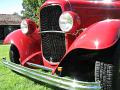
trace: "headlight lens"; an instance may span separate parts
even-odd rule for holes
[[[27,34],[28,32],[28,25],[26,21],[27,20],[23,20],[21,23],[21,29],[24,34]]]
[[[59,25],[62,31],[67,32],[68,32],[72,29],[73,25],[73,20],[72,16],[68,13],[66,13],[68,12],[64,13],[60,16],[59,21]]]

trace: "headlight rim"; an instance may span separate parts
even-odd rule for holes
[[[64,32],[69,32],[72,28],[74,23],[73,16],[68,12],[64,12],[60,15],[59,20],[59,25],[60,29]],[[69,15],[70,20],[71,18],[71,23],[72,23],[70,27],[66,29],[62,27],[60,21],[61,23],[61,18],[65,18],[66,16],[64,15]]]
[[[25,18],[23,21],[22,19],[21,26],[21,30],[23,34],[27,34],[29,30],[29,26],[27,20]]]
[[[32,34],[36,29],[37,31],[37,24],[33,21],[30,19],[23,19],[21,23],[21,29],[22,33],[28,35],[28,34]]]

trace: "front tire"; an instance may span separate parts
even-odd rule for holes
[[[116,46],[114,50],[114,51],[111,63],[109,63],[102,61],[96,61],[95,66],[95,79],[96,81],[100,81],[102,89],[103,90],[120,90],[120,84],[119,86],[120,80],[120,41],[119,41]]]
[[[107,64],[103,62],[97,61],[96,60],[95,69],[95,81],[100,81],[101,83],[102,90],[112,90],[112,85],[113,71],[113,65],[111,64]]]
[[[10,48],[9,53],[10,61],[17,64],[21,64],[20,63],[19,59],[20,57],[18,50],[15,45],[11,45]]]

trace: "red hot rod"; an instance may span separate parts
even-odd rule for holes
[[[32,20],[26,19],[21,22],[21,29],[15,31],[9,34],[4,40],[4,44],[11,43],[10,50],[10,58],[11,62],[7,61],[3,58],[3,62],[6,66],[15,71],[28,76],[37,80],[62,88],[72,90],[101,90],[99,89],[106,90],[120,90],[119,86],[120,68],[120,0],[47,0],[40,8],[40,16],[39,14],[40,19],[39,28],[37,26]],[[42,71],[37,71],[38,69],[42,69]],[[46,71],[51,72],[51,74],[46,72]]]

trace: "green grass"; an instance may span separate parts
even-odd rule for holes
[[[8,57],[9,53],[9,45],[0,45],[0,90],[58,90],[44,83],[42,84],[36,83],[33,81],[29,79],[22,76],[18,75],[7,68],[2,64],[1,60],[4,56],[5,57],[9,60],[9,55]]]

